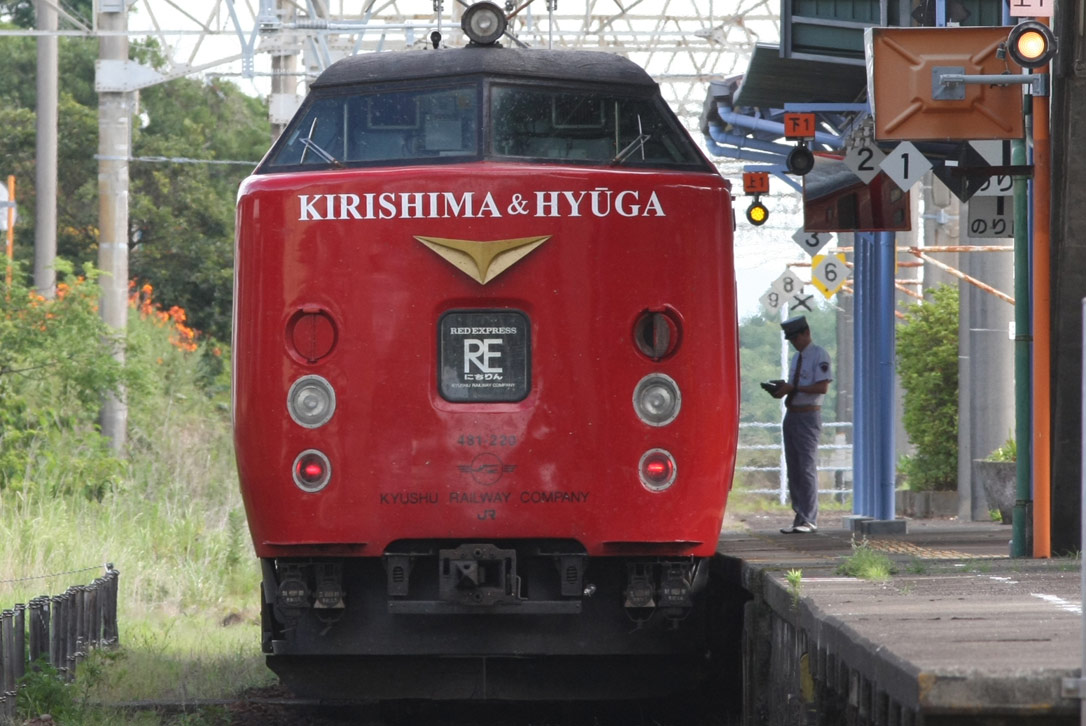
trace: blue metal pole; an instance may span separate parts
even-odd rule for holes
[[[866,468],[867,443],[869,430],[865,421],[868,399],[867,394],[869,382],[865,373],[865,331],[867,299],[865,284],[869,278],[866,267],[869,234],[857,233],[854,237],[854,324],[853,344],[854,348],[853,459],[853,515],[866,515],[867,508],[866,483],[869,477]]]
[[[865,388],[865,411],[863,425],[866,430],[864,457],[865,462],[864,505],[863,515],[874,518],[877,509],[878,457],[878,413],[877,342],[878,332],[876,327],[878,304],[877,290],[878,274],[876,251],[876,236],[872,233],[864,234],[865,258],[865,304],[863,333],[864,339],[864,358],[862,375],[867,381]]]
[[[878,302],[874,313],[877,344],[875,377],[877,381],[876,402],[876,420],[874,435],[878,438],[876,470],[878,474],[874,481],[876,504],[873,516],[879,520],[894,520],[894,387],[895,331],[894,307],[895,303],[895,234],[891,232],[879,232],[877,236],[877,289]]]

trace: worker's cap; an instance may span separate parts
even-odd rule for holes
[[[781,325],[785,338],[790,340],[793,337],[809,329],[805,316],[798,316],[784,321]]]

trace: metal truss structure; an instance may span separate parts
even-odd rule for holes
[[[304,83],[337,59],[355,53],[421,47],[431,42],[431,33],[438,31],[447,45],[464,44],[458,20],[469,0],[204,0],[196,3],[183,0],[96,0],[98,11],[128,6],[128,34],[131,40],[153,38],[164,52],[166,65],[152,73],[140,73],[136,88],[197,73],[237,77],[242,85],[251,82],[256,93],[274,94],[277,88],[304,92]],[[755,42],[779,38],[777,0],[495,0],[512,19],[505,43],[534,47],[596,49],[623,54],[643,66],[662,85],[668,103],[689,122],[700,115],[709,78],[742,74]],[[65,9],[63,0],[42,0],[57,7],[61,28],[59,35],[93,37],[105,34],[96,27],[94,18],[81,18]],[[36,35],[43,31],[0,31],[0,35]],[[274,85],[276,76],[291,82]]]

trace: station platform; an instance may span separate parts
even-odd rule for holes
[[[817,534],[781,534],[778,529],[791,523],[791,512],[729,517],[719,543],[719,564],[730,581],[741,586],[753,599],[746,604],[744,631],[744,715],[746,724],[872,724],[877,726],[953,724],[1078,724],[1080,701],[1063,695],[1063,678],[1079,678],[1082,655],[1081,561],[1077,558],[1009,559],[1010,526],[947,520],[908,520],[906,534],[867,536],[866,548],[886,554],[894,564],[894,575],[882,582],[842,576],[836,571],[864,538],[847,530],[840,516],[823,516]],[[789,584],[788,571],[801,571],[797,588]]]

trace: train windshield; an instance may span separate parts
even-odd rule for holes
[[[650,98],[626,97],[605,94],[595,90],[554,89],[536,86],[495,85],[490,93],[491,153],[495,156],[641,166],[663,167],[700,164],[700,158],[685,132]]]
[[[269,166],[313,167],[322,168],[368,163],[384,163],[478,155],[477,109],[477,86],[471,85],[451,88],[416,90],[394,90],[368,94],[338,95],[315,99],[305,114],[292,124],[285,141],[269,161]]]
[[[482,105],[479,83],[440,87],[371,89],[357,86],[311,97],[266,161],[263,170],[320,169],[373,165],[408,165],[485,158],[551,163],[669,168],[704,168],[704,161],[691,140],[659,97],[619,95],[599,88],[498,82],[488,84],[488,102]]]

